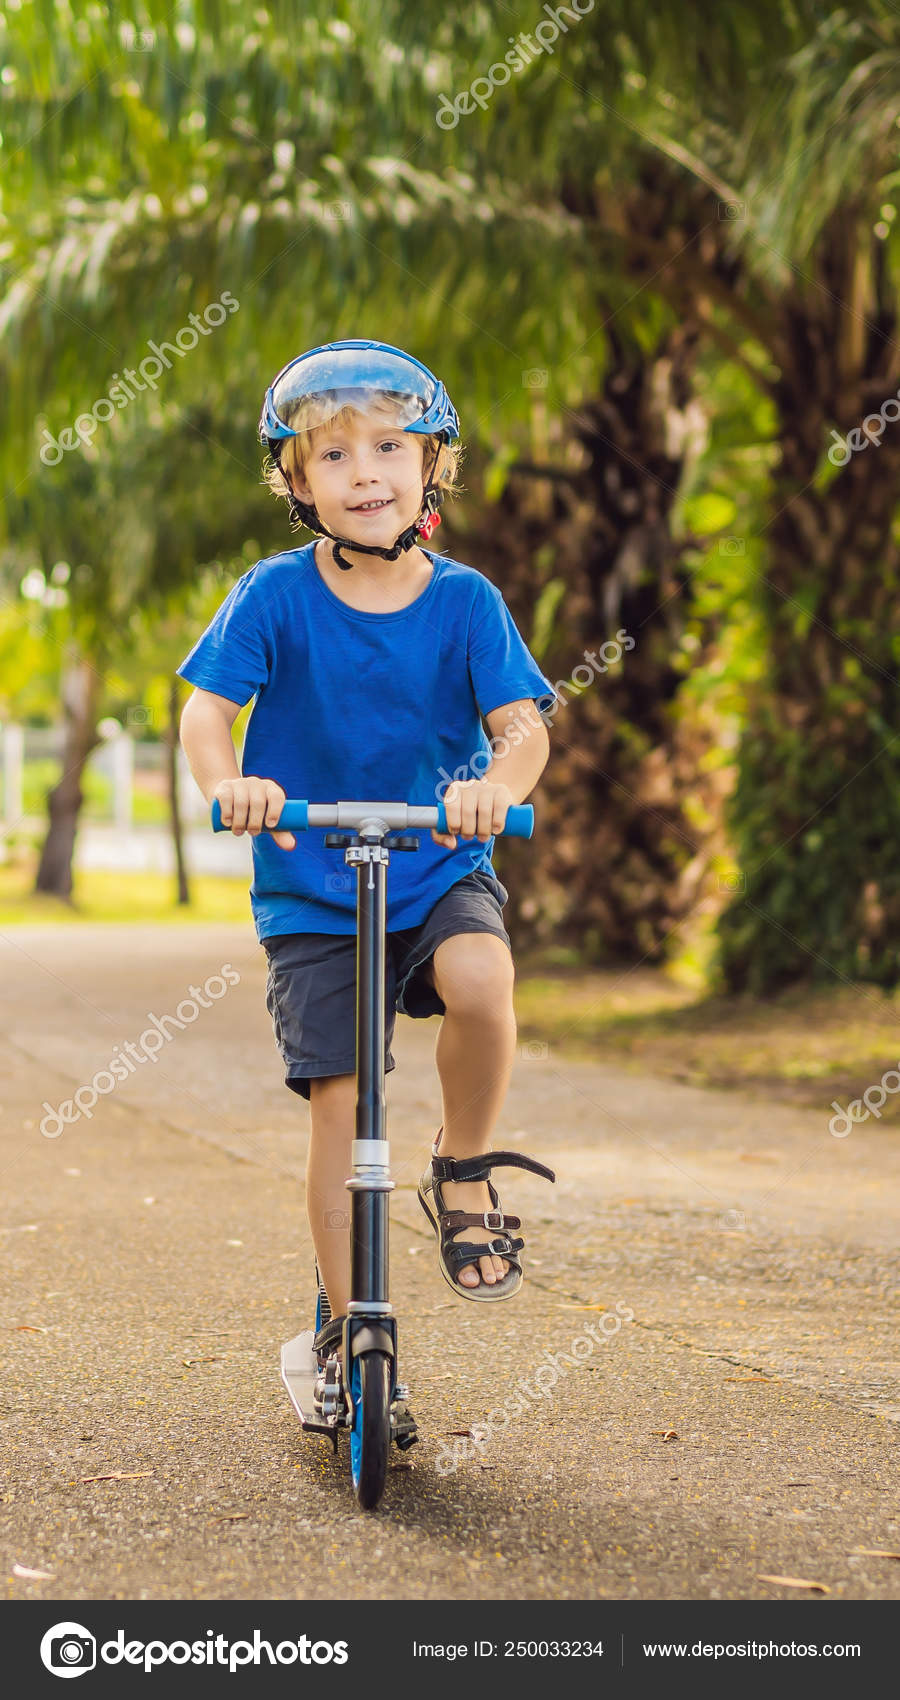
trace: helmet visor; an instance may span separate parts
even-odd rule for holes
[[[319,401],[314,411],[320,422],[329,416],[329,405],[333,400],[332,415],[346,404],[368,412],[375,396],[387,392],[395,403],[400,422],[405,425],[421,417],[435,395],[435,381],[425,370],[403,355],[383,350],[346,349],[324,349],[291,362],[278,377],[272,389],[272,400],[276,414],[284,426],[290,426],[301,402],[315,397]]]

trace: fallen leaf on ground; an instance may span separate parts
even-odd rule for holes
[[[650,1432],[652,1435],[661,1437],[666,1441],[673,1441],[679,1438],[677,1432],[671,1429]]]
[[[241,1520],[249,1517],[250,1513],[226,1513],[217,1515],[214,1520],[220,1521],[229,1520]]]
[[[855,1554],[867,1556],[875,1556],[889,1558],[895,1560],[900,1560],[900,1552],[884,1549],[873,1549],[859,1547],[852,1549]]]
[[[187,1368],[196,1363],[203,1363],[223,1361],[221,1356],[186,1358],[181,1361]]]
[[[34,1325],[15,1325],[14,1331],[20,1331],[35,1332],[44,1334],[50,1331],[48,1328]]]
[[[79,1478],[80,1482],[89,1482],[111,1480],[137,1479],[141,1477],[149,1477],[153,1475],[152,1471],[130,1472],[122,1472],[118,1471],[98,1475]]]
[[[585,1311],[605,1311],[608,1307],[602,1304],[576,1304],[562,1303],[558,1307],[566,1310]]]
[[[758,1573],[756,1579],[765,1582],[781,1586],[808,1589],[828,1594],[831,1590],[829,1586],[813,1580],[777,1575],[771,1575]]]
[[[13,1564],[13,1574],[21,1578],[35,1580],[52,1579],[54,1573],[52,1573],[41,1570],[29,1568],[17,1562]]]

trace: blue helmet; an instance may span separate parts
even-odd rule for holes
[[[288,362],[266,391],[258,433],[281,472],[280,451],[283,441],[298,434],[284,417],[301,399],[328,394],[337,409],[348,403],[365,412],[367,399],[377,393],[388,393],[394,398],[405,431],[439,438],[439,446],[423,489],[423,516],[401,533],[390,550],[334,536],[323,525],[315,509],[291,492],[290,516],[333,540],[335,562],[346,571],[353,566],[341,556],[341,546],[393,560],[415,545],[420,534],[428,538],[439,523],[442,491],[432,483],[440,452],[440,443],[451,444],[459,435],[459,419],[443,384],[423,365],[402,350],[383,343],[354,339],[318,346]]]
[[[260,440],[270,447],[296,434],[284,416],[298,400],[327,392],[335,394],[336,406],[363,401],[366,393],[388,392],[402,399],[401,409],[411,415],[403,430],[438,437],[447,444],[459,436],[459,419],[442,383],[423,365],[400,349],[382,343],[355,339],[319,346],[288,362],[267,390],[259,426]]]

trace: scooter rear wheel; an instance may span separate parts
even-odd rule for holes
[[[381,1499],[385,1486],[391,1437],[390,1410],[392,1359],[386,1352],[370,1351],[361,1354],[352,1360],[350,1391],[353,1402],[353,1418],[350,1434],[351,1468],[353,1483],[361,1509],[374,1509]]]

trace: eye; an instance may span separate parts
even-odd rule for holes
[[[331,457],[335,455],[339,456],[343,452],[335,448],[324,453],[322,458],[326,461],[330,460]]]
[[[381,448],[386,449],[401,449],[402,445],[394,440],[388,440],[380,445]]]

